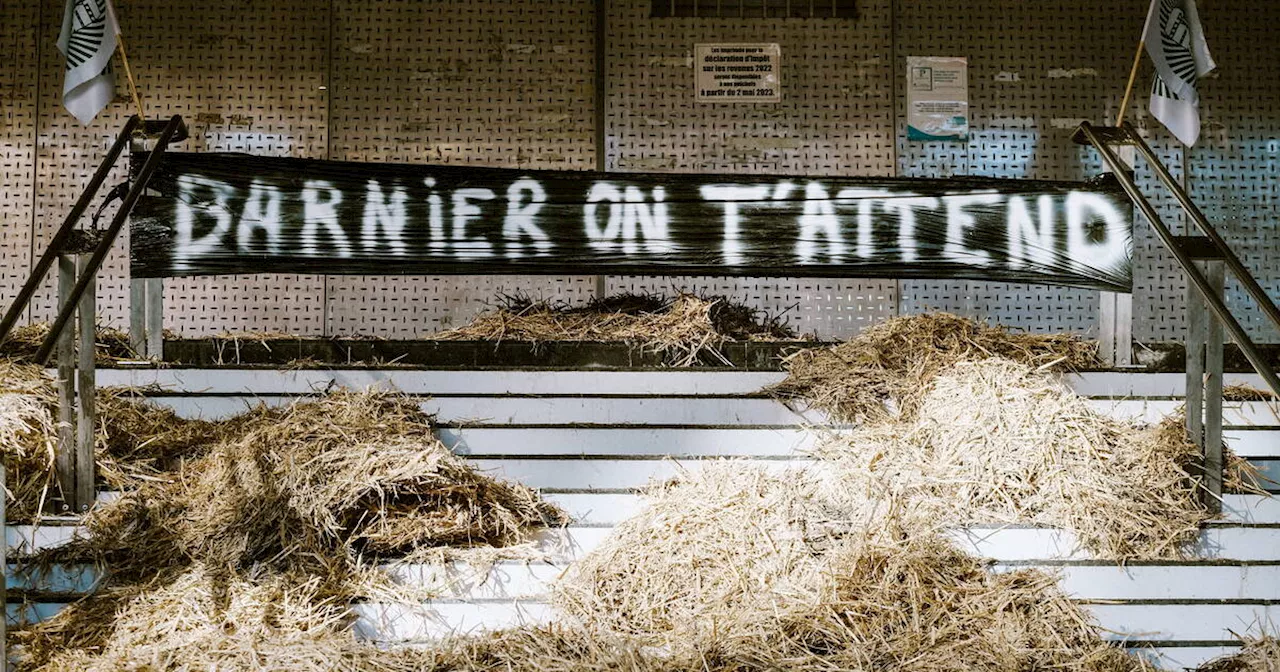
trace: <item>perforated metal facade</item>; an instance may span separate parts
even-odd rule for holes
[[[1109,121],[1116,112],[1145,8],[1100,2],[1036,3],[1014,0],[957,3],[859,0],[855,19],[780,19],[650,18],[652,0],[609,0],[603,27],[604,53],[596,54],[596,5],[590,1],[335,0],[253,3],[210,14],[207,3],[121,0],[117,5],[151,116],[182,113],[193,131],[184,148],[354,160],[589,169],[602,159],[608,170],[927,176],[970,174],[1023,178],[1078,179],[1097,171],[1097,159],[1068,139],[1078,120]],[[1149,68],[1143,68],[1132,116],[1201,202],[1273,293],[1280,294],[1275,188],[1280,137],[1280,48],[1271,36],[1280,4],[1217,0],[1202,13],[1221,75],[1204,84],[1205,139],[1186,153],[1144,113]],[[123,95],[86,129],[60,107],[62,63],[55,46],[62,0],[10,0],[0,21],[0,292],[7,301],[132,108]],[[596,292],[594,278],[496,277],[386,278],[272,275],[168,281],[165,325],[186,334],[247,330],[412,337],[463,321],[502,292],[582,301]],[[606,291],[660,291],[692,286],[741,298],[826,337],[846,336],[885,316],[941,308],[1038,330],[1096,330],[1099,298],[1086,291],[992,283],[616,277],[604,281]],[[918,55],[967,56],[970,69],[971,139],[961,145],[904,141],[904,58]],[[693,101],[691,55],[697,42],[778,42],[782,47],[783,102],[776,104],[698,104]],[[1142,223],[1137,231],[1134,336],[1142,341],[1179,338],[1185,281]],[[104,321],[124,326],[129,305],[124,244],[110,256],[98,294]],[[32,305],[34,319],[49,319],[53,295],[47,288]],[[1266,341],[1280,336],[1251,319],[1248,327]],[[1241,316],[1250,313],[1238,288],[1230,289]],[[1160,198],[1161,210],[1177,221],[1170,199]],[[596,91],[597,63],[602,64],[605,91]],[[597,131],[603,129],[604,154],[597,157]]]

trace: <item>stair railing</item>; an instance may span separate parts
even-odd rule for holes
[[[1248,361],[1276,395],[1280,397],[1280,378],[1224,302],[1225,270],[1229,269],[1274,325],[1280,330],[1280,310],[1226,242],[1133,127],[1126,122],[1117,127],[1096,127],[1085,121],[1077,130],[1076,141],[1091,145],[1098,151],[1106,166],[1117,178],[1132,202],[1148,220],[1157,236],[1190,280],[1187,305],[1188,311],[1186,413],[1186,426],[1189,434],[1202,451],[1207,504],[1217,510],[1221,505],[1224,460],[1222,434],[1223,328],[1227,331]],[[1137,186],[1129,168],[1112,149],[1112,145],[1133,145],[1151,167],[1160,181],[1174,196],[1181,208],[1205,235],[1201,236],[1175,236],[1161,218],[1155,208]],[[1197,262],[1205,263],[1203,271]]]
[[[86,511],[94,501],[95,367],[95,340],[96,322],[94,292],[96,277],[102,264],[148,184],[170,142],[187,137],[182,118],[176,114],[165,122],[146,122],[135,116],[127,121],[90,180],[42,254],[0,323],[0,342],[7,338],[56,260],[59,266],[58,313],[33,360],[40,365],[46,365],[56,348],[58,355],[58,438],[54,463],[61,491],[61,508],[52,512],[77,514]],[[134,176],[121,205],[106,229],[100,232],[77,230],[77,225],[135,133],[145,129],[149,137],[160,128],[155,145],[138,173]],[[79,352],[67,326],[79,309]]]

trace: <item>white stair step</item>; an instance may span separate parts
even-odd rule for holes
[[[738,426],[776,426],[793,427],[806,424],[824,424],[826,415],[817,411],[796,411],[777,401],[763,398],[724,397],[440,397],[423,400],[423,410],[438,415],[443,423],[470,426],[533,425],[582,425],[609,426],[628,425],[733,427]],[[181,417],[224,418],[240,413],[257,404],[281,405],[296,398],[287,396],[192,396],[154,396],[156,403],[172,408]],[[1171,400],[1121,399],[1094,399],[1089,402],[1096,410],[1114,417],[1155,423],[1178,410],[1183,402]],[[1255,426],[1280,427],[1280,415],[1274,405],[1264,402],[1229,402],[1224,407],[1224,423],[1229,426]]]
[[[1007,527],[1001,528],[969,527],[952,531],[949,536],[965,551],[981,557],[1010,562],[1089,560],[1091,555],[1081,548],[1071,532],[1049,528]],[[1216,526],[1204,529],[1191,555],[1206,560],[1233,560],[1253,562],[1270,562],[1276,560],[1276,549],[1280,547],[1280,527],[1242,527]],[[546,530],[539,535],[544,547],[553,553],[558,565],[573,561],[594,550],[612,530],[607,527],[570,527],[560,530]]]
[[[697,473],[718,459],[643,457],[627,458],[610,456],[600,457],[565,457],[553,456],[542,458],[505,457],[501,458],[473,458],[468,461],[477,469],[492,476],[516,481],[540,490],[603,491],[633,490],[691,473]],[[802,458],[804,457],[748,458],[749,463],[771,471],[784,471],[788,469],[828,469],[829,463]],[[1270,489],[1280,482],[1280,460],[1266,459],[1251,461],[1270,482],[1263,484]]]
[[[639,513],[645,505],[645,497],[637,493],[568,493],[548,492],[542,496],[565,510],[574,522],[585,525],[615,525]],[[1257,495],[1224,495],[1223,522],[1230,523],[1265,524],[1280,525],[1280,498]]]
[[[1178,413],[1184,404],[1182,400],[1134,399],[1112,400],[1108,399],[1091,399],[1090,403],[1096,411],[1118,418],[1150,423],[1158,422],[1167,416]],[[1224,402],[1223,411],[1223,421],[1225,426],[1237,426],[1280,427],[1280,412],[1274,404],[1267,402]]]
[[[1061,585],[1068,595],[1077,600],[1180,601],[1280,601],[1280,565],[1235,565],[1199,564],[1119,566],[1107,563],[1079,565],[1007,563],[994,565],[995,571],[1038,569],[1061,577]],[[471,602],[501,600],[548,600],[554,582],[565,570],[567,566],[550,563],[502,562],[486,568],[457,564],[445,566],[416,565],[394,569],[395,576],[409,584],[438,590],[439,599]]]
[[[1067,374],[1063,378],[1077,394],[1090,397],[1135,398],[1146,397],[1165,398],[1185,396],[1186,384],[1186,373],[1151,373],[1108,371]],[[1224,376],[1226,385],[1245,385],[1262,390],[1267,389],[1265,381],[1257,373],[1229,373]]]
[[[1280,564],[1243,565],[1215,564],[1139,565],[1119,566],[1104,562],[1092,564],[1039,564],[1034,563],[996,563],[993,571],[1041,570],[1060,577],[1062,587],[1073,599],[1099,601],[1280,601]],[[486,566],[451,563],[444,565],[391,565],[386,568],[396,580],[443,601],[548,600],[555,581],[568,569],[566,565],[543,562],[508,561]],[[15,574],[11,566],[9,589],[64,595],[82,594],[95,588],[98,572],[90,565],[56,566],[43,571]]]
[[[605,492],[544,492],[543,498],[561,507],[575,524],[589,526],[613,526],[639,513],[645,504],[644,496],[636,492],[619,493]],[[1247,495],[1229,494],[1223,496],[1223,513],[1221,522],[1229,524],[1280,525],[1280,498],[1264,495]],[[98,493],[98,501],[106,503],[120,496],[118,492],[105,491]]]
[[[500,602],[465,603],[459,602],[415,605],[371,603],[356,605],[357,620],[352,626],[358,637],[372,641],[410,645],[427,643],[451,634],[477,634],[496,629],[551,622],[555,615],[545,602]],[[1237,652],[1240,647],[1229,644],[1236,639],[1224,628],[1228,635],[1219,639],[1223,644],[1206,646],[1203,639],[1185,639],[1192,646],[1177,646],[1177,639],[1155,637],[1131,638],[1129,651],[1159,663],[1166,669],[1194,668],[1209,660]],[[1178,620],[1178,613],[1188,613],[1195,605],[1128,606],[1099,613],[1099,606],[1087,607],[1103,621],[1104,627],[1119,625],[1119,630],[1143,628],[1144,624]],[[8,623],[12,626],[48,619],[65,607],[65,603],[7,604]],[[1266,614],[1268,608],[1248,605],[1231,605],[1225,609],[1210,610],[1213,614],[1196,609],[1194,616],[1225,617],[1238,620]],[[1117,623],[1111,620],[1116,618],[1131,620]],[[1134,609],[1143,609],[1144,613],[1134,614]],[[1144,642],[1151,642],[1153,646],[1140,646]],[[1173,614],[1162,613],[1173,609]],[[1214,630],[1211,625],[1204,630]]]
[[[786,373],[675,369],[659,371],[580,371],[336,369],[329,370],[211,369],[168,368],[164,369],[99,369],[98,384],[102,386],[158,387],[175,392],[189,391],[210,394],[259,394],[282,395],[312,394],[332,386],[360,389],[374,387],[399,390],[409,394],[438,395],[529,395],[603,393],[613,394],[730,395],[752,394],[785,378]]]
[[[1062,588],[1075,600],[1227,600],[1280,601],[1280,564],[1135,564],[1120,566],[1098,560],[1091,564],[1038,564],[1034,562],[996,563],[995,571],[1038,569],[1061,577]],[[397,581],[420,589],[442,600],[479,601],[509,599],[547,599],[553,584],[569,565],[544,562],[506,561],[487,566],[452,563],[444,565],[390,565],[386,568]],[[65,595],[86,593],[95,587],[99,574],[92,565],[55,565],[43,570],[18,571],[11,565],[8,583],[10,589]]]
[[[632,490],[678,477],[684,474],[696,473],[719,460],[687,459],[683,460],[658,458],[646,459],[570,458],[533,459],[513,458],[488,459],[469,459],[470,464],[480,471],[495,477],[517,481],[535,489],[558,490]],[[751,463],[771,472],[813,468],[818,464],[813,461],[797,458],[751,459]]]
[[[1203,646],[1137,646],[1129,649],[1131,654],[1141,656],[1162,670],[1194,670],[1207,662],[1224,656],[1233,655],[1239,652],[1241,647],[1237,645]]]
[[[731,397],[636,397],[626,398],[574,397],[436,397],[422,401],[423,410],[438,416],[442,423],[470,426],[535,425],[593,425],[602,426],[635,425],[678,426],[778,426],[791,428],[807,424],[822,424],[826,417],[817,411],[797,412],[772,399]],[[281,405],[292,401],[295,397],[259,395],[254,396],[161,396],[152,399],[159,404],[171,408],[181,417],[212,419],[226,418],[242,412],[258,404]]]
[[[1227,444],[1236,454],[1246,457],[1267,457],[1280,458],[1280,430],[1274,429],[1245,429],[1238,428],[1224,431],[1224,438]]]
[[[811,450],[819,438],[815,432],[793,428],[707,429],[658,429],[639,426],[630,428],[443,428],[438,431],[440,438],[456,453],[466,455],[499,456],[594,455],[639,456],[782,456]]]
[[[952,531],[951,536],[963,550],[982,557],[1006,561],[1069,560],[1087,560],[1091,556],[1078,546],[1073,534],[1067,531],[1048,528],[1011,527],[966,527]],[[1208,527],[1203,530],[1192,555],[1197,558],[1264,562],[1275,561],[1280,544],[1280,526],[1243,526],[1223,524]],[[542,530],[537,535],[543,547],[552,553],[559,563],[570,562],[594,549],[612,531],[610,526],[579,526]],[[16,525],[5,528],[11,554],[28,554],[36,550],[60,546],[84,532],[83,528],[70,525],[48,525],[37,528]]]
[[[823,435],[830,433],[844,434],[851,430],[842,429],[754,428],[722,429],[656,428],[636,426],[627,428],[491,427],[441,428],[436,433],[457,454],[491,457],[551,456],[558,455],[707,457],[712,456],[783,456],[810,451]],[[1224,430],[1224,439],[1236,453],[1244,457],[1280,458],[1280,429],[1234,429]]]
[[[20,567],[10,563],[5,581],[9,590],[19,590],[49,594],[80,594],[92,591],[96,587],[99,576],[98,571],[91,565],[86,564],[66,565],[54,565],[42,568],[34,567]]]
[[[589,392],[620,394],[722,395],[754,393],[785,378],[784,372],[760,372],[676,369],[660,371],[583,371],[340,369],[318,370],[164,368],[160,369],[99,369],[98,380],[101,386],[159,387],[168,390],[228,394],[307,394],[326,389],[330,384],[356,389],[374,386],[385,387],[413,394],[485,395],[504,394],[571,394]],[[1087,372],[1063,376],[1067,383],[1083,396],[1122,397],[1180,397],[1185,395],[1185,373]],[[1225,382],[1265,389],[1265,384],[1257,374],[1227,374]]]
[[[471,634],[509,627],[549,623],[557,618],[556,612],[544,601],[503,600],[486,602],[436,602],[419,605],[372,603],[356,605],[356,631],[362,638],[385,642],[429,641],[453,634]],[[1124,641],[1187,642],[1232,641],[1240,634],[1256,634],[1280,613],[1280,608],[1259,604],[1090,604],[1084,606],[1107,632],[1105,638]]]

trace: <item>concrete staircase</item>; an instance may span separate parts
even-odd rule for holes
[[[423,408],[440,416],[440,436],[455,452],[470,457],[479,469],[533,486],[571,513],[574,523],[565,529],[544,532],[541,541],[552,554],[552,562],[503,562],[491,568],[414,566],[402,570],[408,579],[436,588],[440,598],[422,605],[362,603],[356,628],[366,638],[388,643],[423,642],[451,632],[471,632],[555,618],[546,601],[549,584],[574,560],[591,551],[616,525],[643,506],[637,490],[651,481],[702,468],[710,459],[734,456],[780,470],[804,466],[803,450],[814,441],[799,425],[826,423],[821,412],[798,412],[760,394],[761,387],[782,379],[782,373],[697,370],[300,370],[176,369],[100,370],[99,385],[157,386],[152,398],[186,416],[225,417],[258,402],[281,403],[337,385],[358,388],[380,384],[422,397]],[[996,561],[996,568],[1044,567],[1061,575],[1064,588],[1083,603],[1116,638],[1171,667],[1191,666],[1235,648],[1235,633],[1255,633],[1280,621],[1280,501],[1260,496],[1228,495],[1224,519],[1203,530],[1195,562],[1136,563],[1123,567],[1090,558],[1066,531],[1032,527],[969,527],[951,532],[961,547]],[[1153,421],[1178,409],[1183,391],[1182,374],[1090,373],[1069,377],[1070,384],[1103,412]],[[1280,410],[1260,402],[1228,402],[1226,435],[1233,448],[1280,481]],[[94,574],[87,568],[57,568],[46,576],[10,578],[10,587],[28,590],[39,599],[8,605],[10,621],[45,618],[94,583]],[[64,542],[79,530],[72,524],[7,528],[10,549],[25,550]],[[1261,386],[1254,376],[1231,376],[1229,381]]]

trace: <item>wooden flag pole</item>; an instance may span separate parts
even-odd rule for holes
[[[1119,110],[1116,120],[1117,128],[1123,124],[1125,116],[1141,61],[1142,55],[1145,48],[1145,40],[1140,40],[1138,46],[1134,59],[1126,88]]]
[[[118,49],[122,60],[133,100],[137,109],[140,121],[145,122],[146,118],[128,60],[124,41],[122,35],[118,34],[116,36]]]

